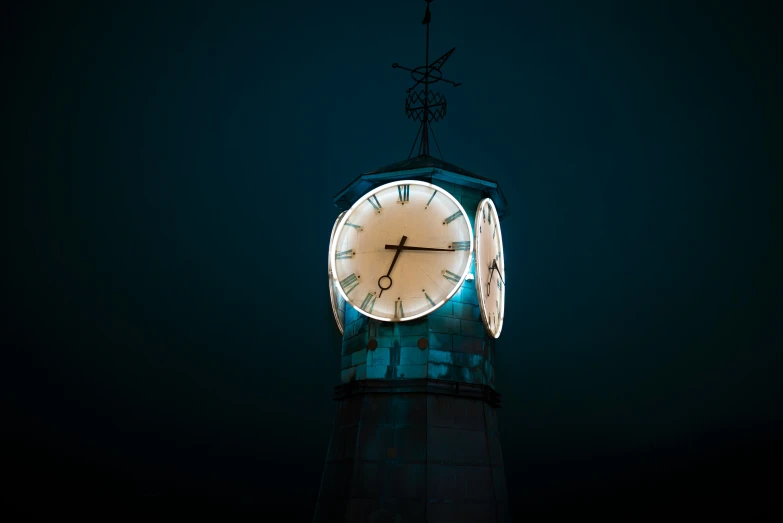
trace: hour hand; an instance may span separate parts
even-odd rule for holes
[[[491,274],[492,269],[493,270],[497,271],[497,275],[501,282],[505,285],[505,281],[504,280],[500,274],[500,270],[496,262],[497,261],[493,259],[492,264],[489,268]]]
[[[395,250],[399,249],[404,250],[432,251],[455,252],[455,250],[450,248],[451,249],[435,248],[424,247],[402,246],[397,245],[386,244],[385,249],[391,250]]]

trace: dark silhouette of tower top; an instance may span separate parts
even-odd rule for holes
[[[441,158],[443,157],[431,126],[429,122],[436,122],[446,116],[447,104],[445,96],[438,92],[430,91],[430,85],[442,81],[449,83],[456,87],[462,84],[443,77],[441,70],[444,65],[456,48],[453,48],[432,62],[429,61],[429,28],[431,20],[430,4],[433,0],[425,0],[427,4],[425,14],[421,23],[426,26],[425,55],[425,64],[412,69],[402,66],[397,63],[392,64],[392,68],[400,68],[410,72],[415,84],[406,90],[408,94],[405,107],[408,118],[421,122],[409,154],[408,159],[412,155],[417,142],[419,143],[418,156],[430,155],[429,142],[429,136],[431,132]],[[423,84],[423,89],[416,88]]]

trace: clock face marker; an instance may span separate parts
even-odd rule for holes
[[[404,203],[409,201],[410,189],[410,185],[406,184],[406,185],[397,185],[398,194],[398,198],[397,203]]]
[[[340,281],[340,284],[346,294],[350,293],[353,290],[359,285],[358,277],[353,273]]]
[[[404,312],[403,308],[402,301],[398,299],[395,303],[395,312],[394,316],[397,318],[401,318],[404,316]]]
[[[463,251],[470,250],[470,241],[460,241],[456,242],[452,242],[452,248],[455,250],[459,251]]]
[[[382,207],[376,195],[374,195],[369,198],[368,197],[368,202],[372,205],[375,210],[380,212],[380,211]]]
[[[445,219],[444,224],[448,224],[455,220],[461,216],[462,216],[462,211],[458,211],[451,215]]]
[[[435,305],[434,301],[431,298],[425,291],[424,293],[425,297],[427,301],[428,301],[430,305],[434,307]]]
[[[448,270],[444,269],[442,272],[442,274],[446,279],[455,283],[458,283],[460,279],[459,275],[456,274]]]
[[[434,190],[432,194],[425,207],[425,209],[429,207],[430,204],[434,198],[437,193],[437,190]]]
[[[373,309],[376,299],[375,293],[368,293],[360,306],[364,310],[369,313],[371,313]]]
[[[346,222],[345,226],[351,227],[359,231],[363,231],[363,227],[359,225],[348,222]]]
[[[354,255],[354,251],[352,250],[344,250],[346,251],[337,252],[336,255],[336,259],[345,259],[350,258]]]

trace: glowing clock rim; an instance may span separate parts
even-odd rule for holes
[[[479,301],[479,305],[485,329],[489,335],[496,339],[499,338],[503,325],[505,313],[505,283],[504,287],[502,309],[503,315],[499,317],[499,322],[495,333],[491,332],[488,327],[489,322],[487,316],[484,303],[486,302],[482,289],[484,283],[478,266],[477,266],[475,280],[476,290]],[[506,278],[505,271],[505,253],[503,247],[502,235],[500,223],[496,208],[491,198],[484,198],[478,204],[475,220],[474,230],[478,230],[480,224],[481,210],[486,201],[488,202],[497,224],[497,233],[501,247],[502,257],[502,264],[500,268],[504,283]],[[480,242],[476,240],[474,257],[474,261],[477,265],[480,259]]]
[[[461,212],[461,216],[467,226],[470,237],[470,245],[468,261],[459,281],[444,299],[426,311],[413,316],[395,319],[373,315],[354,305],[343,290],[336,275],[336,271],[332,271],[331,277],[335,282],[335,286],[347,304],[363,315],[379,321],[396,323],[414,320],[435,312],[453,297],[462,286],[471,269],[474,256],[474,229],[463,206],[446,189],[431,183],[415,180],[397,180],[379,186],[369,191],[362,196],[344,213],[335,230],[342,230],[352,212],[367,200],[371,196],[388,188],[406,184],[427,187],[442,193],[452,201]],[[329,258],[331,263],[336,254],[336,242],[330,247]]]
[[[332,269],[331,256],[328,259],[328,269],[329,289],[331,306],[332,308],[334,317],[341,335],[344,334],[344,326],[342,321],[340,320],[335,298],[335,293],[334,289],[335,283],[332,274]],[[335,231],[337,230],[337,225],[345,213],[347,211],[343,211],[337,218],[333,226],[330,238],[329,248],[329,252],[331,252],[332,243],[334,242]]]

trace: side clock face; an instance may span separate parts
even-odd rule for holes
[[[476,258],[475,262],[476,272],[476,285],[482,317],[486,330],[495,338],[499,337],[503,323],[506,287],[505,286],[505,261],[500,224],[495,206],[491,199],[487,198],[479,203],[475,221],[476,247]]]
[[[336,283],[332,276],[332,259],[329,255],[328,262],[328,279],[330,298],[334,317],[338,328],[342,335],[344,332],[344,300],[342,296],[335,287]],[[335,233],[337,226],[345,212],[343,212],[338,217],[333,226],[330,239],[329,252],[331,252],[331,248],[334,241]]]
[[[473,241],[471,226],[464,209],[456,199],[443,189],[429,183],[411,180],[403,180],[383,185],[367,193],[348,210],[338,222],[330,251],[332,277],[341,296],[361,314],[383,321],[407,321],[429,314],[441,306],[456,293],[470,270]]]

